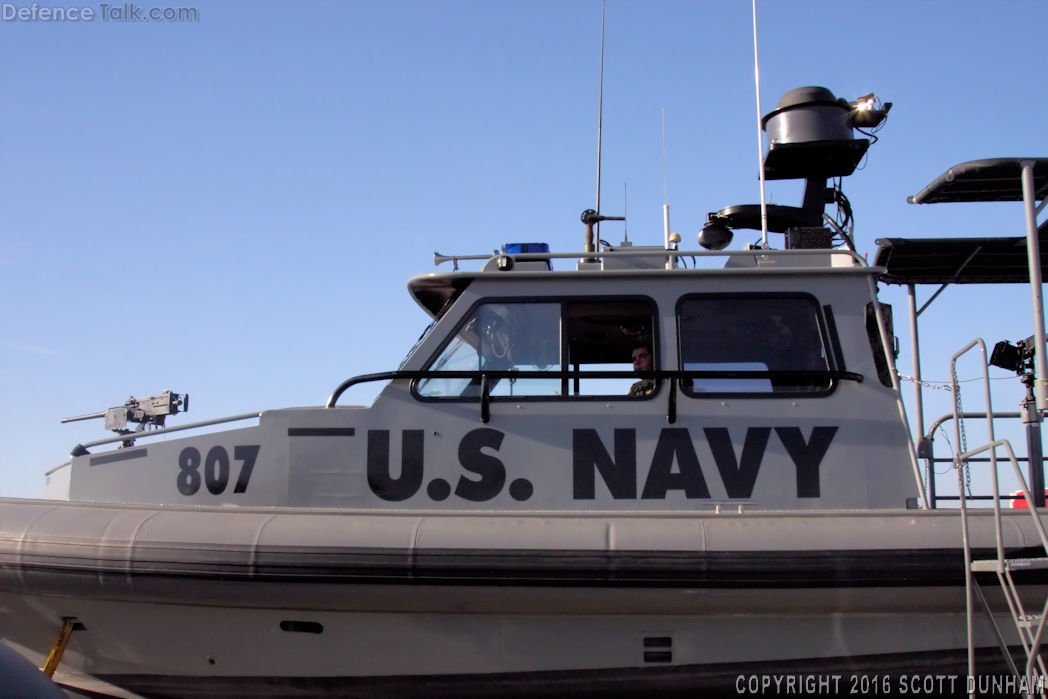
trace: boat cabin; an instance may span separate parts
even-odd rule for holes
[[[874,294],[875,270],[846,250],[753,250],[726,252],[629,249],[625,247],[586,254],[502,253],[484,261],[481,270],[434,273],[412,278],[408,290],[435,321],[397,371],[351,379],[338,388],[325,407],[264,411],[253,427],[74,456],[68,496],[78,500],[121,498],[136,502],[402,509],[635,510],[899,508],[917,507],[916,462],[884,347],[888,331]],[[355,383],[389,381],[370,407],[342,405],[342,394]],[[630,360],[640,346],[651,352],[652,369],[637,373]],[[555,270],[567,258],[575,269]]]
[[[77,447],[70,468],[54,473],[53,493],[74,499],[178,504],[358,508],[393,510],[628,511],[902,509],[927,504],[888,348],[894,348],[890,318],[875,296],[878,271],[853,252],[850,206],[838,186],[827,188],[828,179],[850,175],[870,145],[851,131],[880,124],[891,104],[876,108],[873,95],[849,104],[822,87],[804,87],[788,92],[763,122],[771,140],[764,169],[770,179],[806,178],[802,206],[732,206],[710,214],[699,238],[702,251],[680,251],[668,232],[662,247],[595,246],[594,227],[607,218],[590,209],[582,213],[587,233],[582,253],[551,253],[544,244],[510,244],[494,255],[436,257],[453,270],[413,277],[408,290],[434,322],[396,371],[352,378],[338,387],[325,405],[236,416],[227,421],[257,420],[257,426],[158,442],[135,432]],[[354,385],[371,381],[387,382],[371,406],[345,406],[341,396]],[[732,228],[765,228],[762,245],[727,252]],[[127,406],[161,420],[175,404],[161,399],[161,410]],[[766,231],[785,234],[786,250],[774,250],[767,242]],[[845,216],[836,223],[823,212],[832,201]],[[115,442],[121,448],[96,454],[94,448]],[[632,363],[636,351],[649,355],[651,362]]]

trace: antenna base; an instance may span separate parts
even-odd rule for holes
[[[586,226],[586,233],[585,242],[583,250],[586,253],[594,253],[596,249],[594,237],[594,226],[605,220],[618,220],[625,221],[625,217],[606,216],[600,215],[595,209],[585,209],[580,216],[581,220]]]

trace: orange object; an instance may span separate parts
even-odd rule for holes
[[[1011,493],[1014,498],[1011,503],[1011,507],[1014,509],[1029,509],[1029,506],[1023,493],[1020,489]],[[1046,489],[1046,498],[1048,498],[1048,489]]]

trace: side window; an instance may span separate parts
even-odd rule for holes
[[[651,369],[657,368],[656,349],[653,345],[655,303],[646,300],[585,300],[571,301],[566,304],[567,343],[569,368],[584,373],[577,380],[573,380],[568,388],[569,394],[575,396],[606,396],[631,397],[631,388],[639,382],[637,376],[625,376],[610,378],[586,377],[585,372],[634,372],[632,354],[640,348],[647,349],[651,362]],[[633,392],[632,397],[642,397],[654,394],[658,385],[652,380],[646,390]]]
[[[519,303],[513,304],[493,303],[480,306],[478,312],[481,331],[481,369],[524,372],[555,371],[560,368],[560,305],[552,303]],[[553,378],[506,378],[491,382],[490,396],[547,396],[560,394],[560,380]]]
[[[486,303],[479,306],[428,369],[434,371],[461,372],[478,372],[473,377],[438,377],[422,379],[415,390],[423,397],[459,397],[480,396],[480,371],[512,371],[531,372],[560,369],[560,303]],[[490,381],[490,396],[524,396],[561,395],[561,381],[555,378],[503,377]]]
[[[640,346],[646,346],[654,361],[653,333],[654,303],[649,300],[583,300],[570,299],[551,302],[492,302],[479,304],[434,360],[426,367],[427,371],[453,373],[457,376],[431,376],[418,381],[414,390],[422,398],[477,398],[481,393],[481,372],[520,372],[520,376],[488,376],[490,396],[494,399],[501,397],[627,397],[638,378],[633,375],[632,353]],[[534,375],[541,372],[573,372],[569,375],[549,377]],[[618,372],[617,377],[593,376],[594,372]],[[656,385],[651,381],[652,386],[644,395],[652,394]]]
[[[826,371],[830,368],[819,318],[819,307],[810,296],[755,296],[707,295],[687,297],[679,305],[679,321],[682,369],[686,371],[714,372],[718,375],[687,378],[682,381],[682,390],[689,395],[726,394],[812,393],[825,392],[830,388],[830,378],[823,376],[802,376],[790,372]],[[768,376],[748,377],[742,372],[771,372]]]

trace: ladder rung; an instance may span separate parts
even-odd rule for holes
[[[1035,628],[1041,623],[1041,616],[1034,614],[1032,615],[1024,615],[1019,617],[1017,621],[1021,627],[1028,628]]]
[[[1006,569],[1011,571],[1042,569],[1048,568],[1048,558],[1042,557],[1037,558],[1023,558],[1005,559],[1003,562],[996,559],[973,561],[970,569],[974,572],[1002,572]]]

